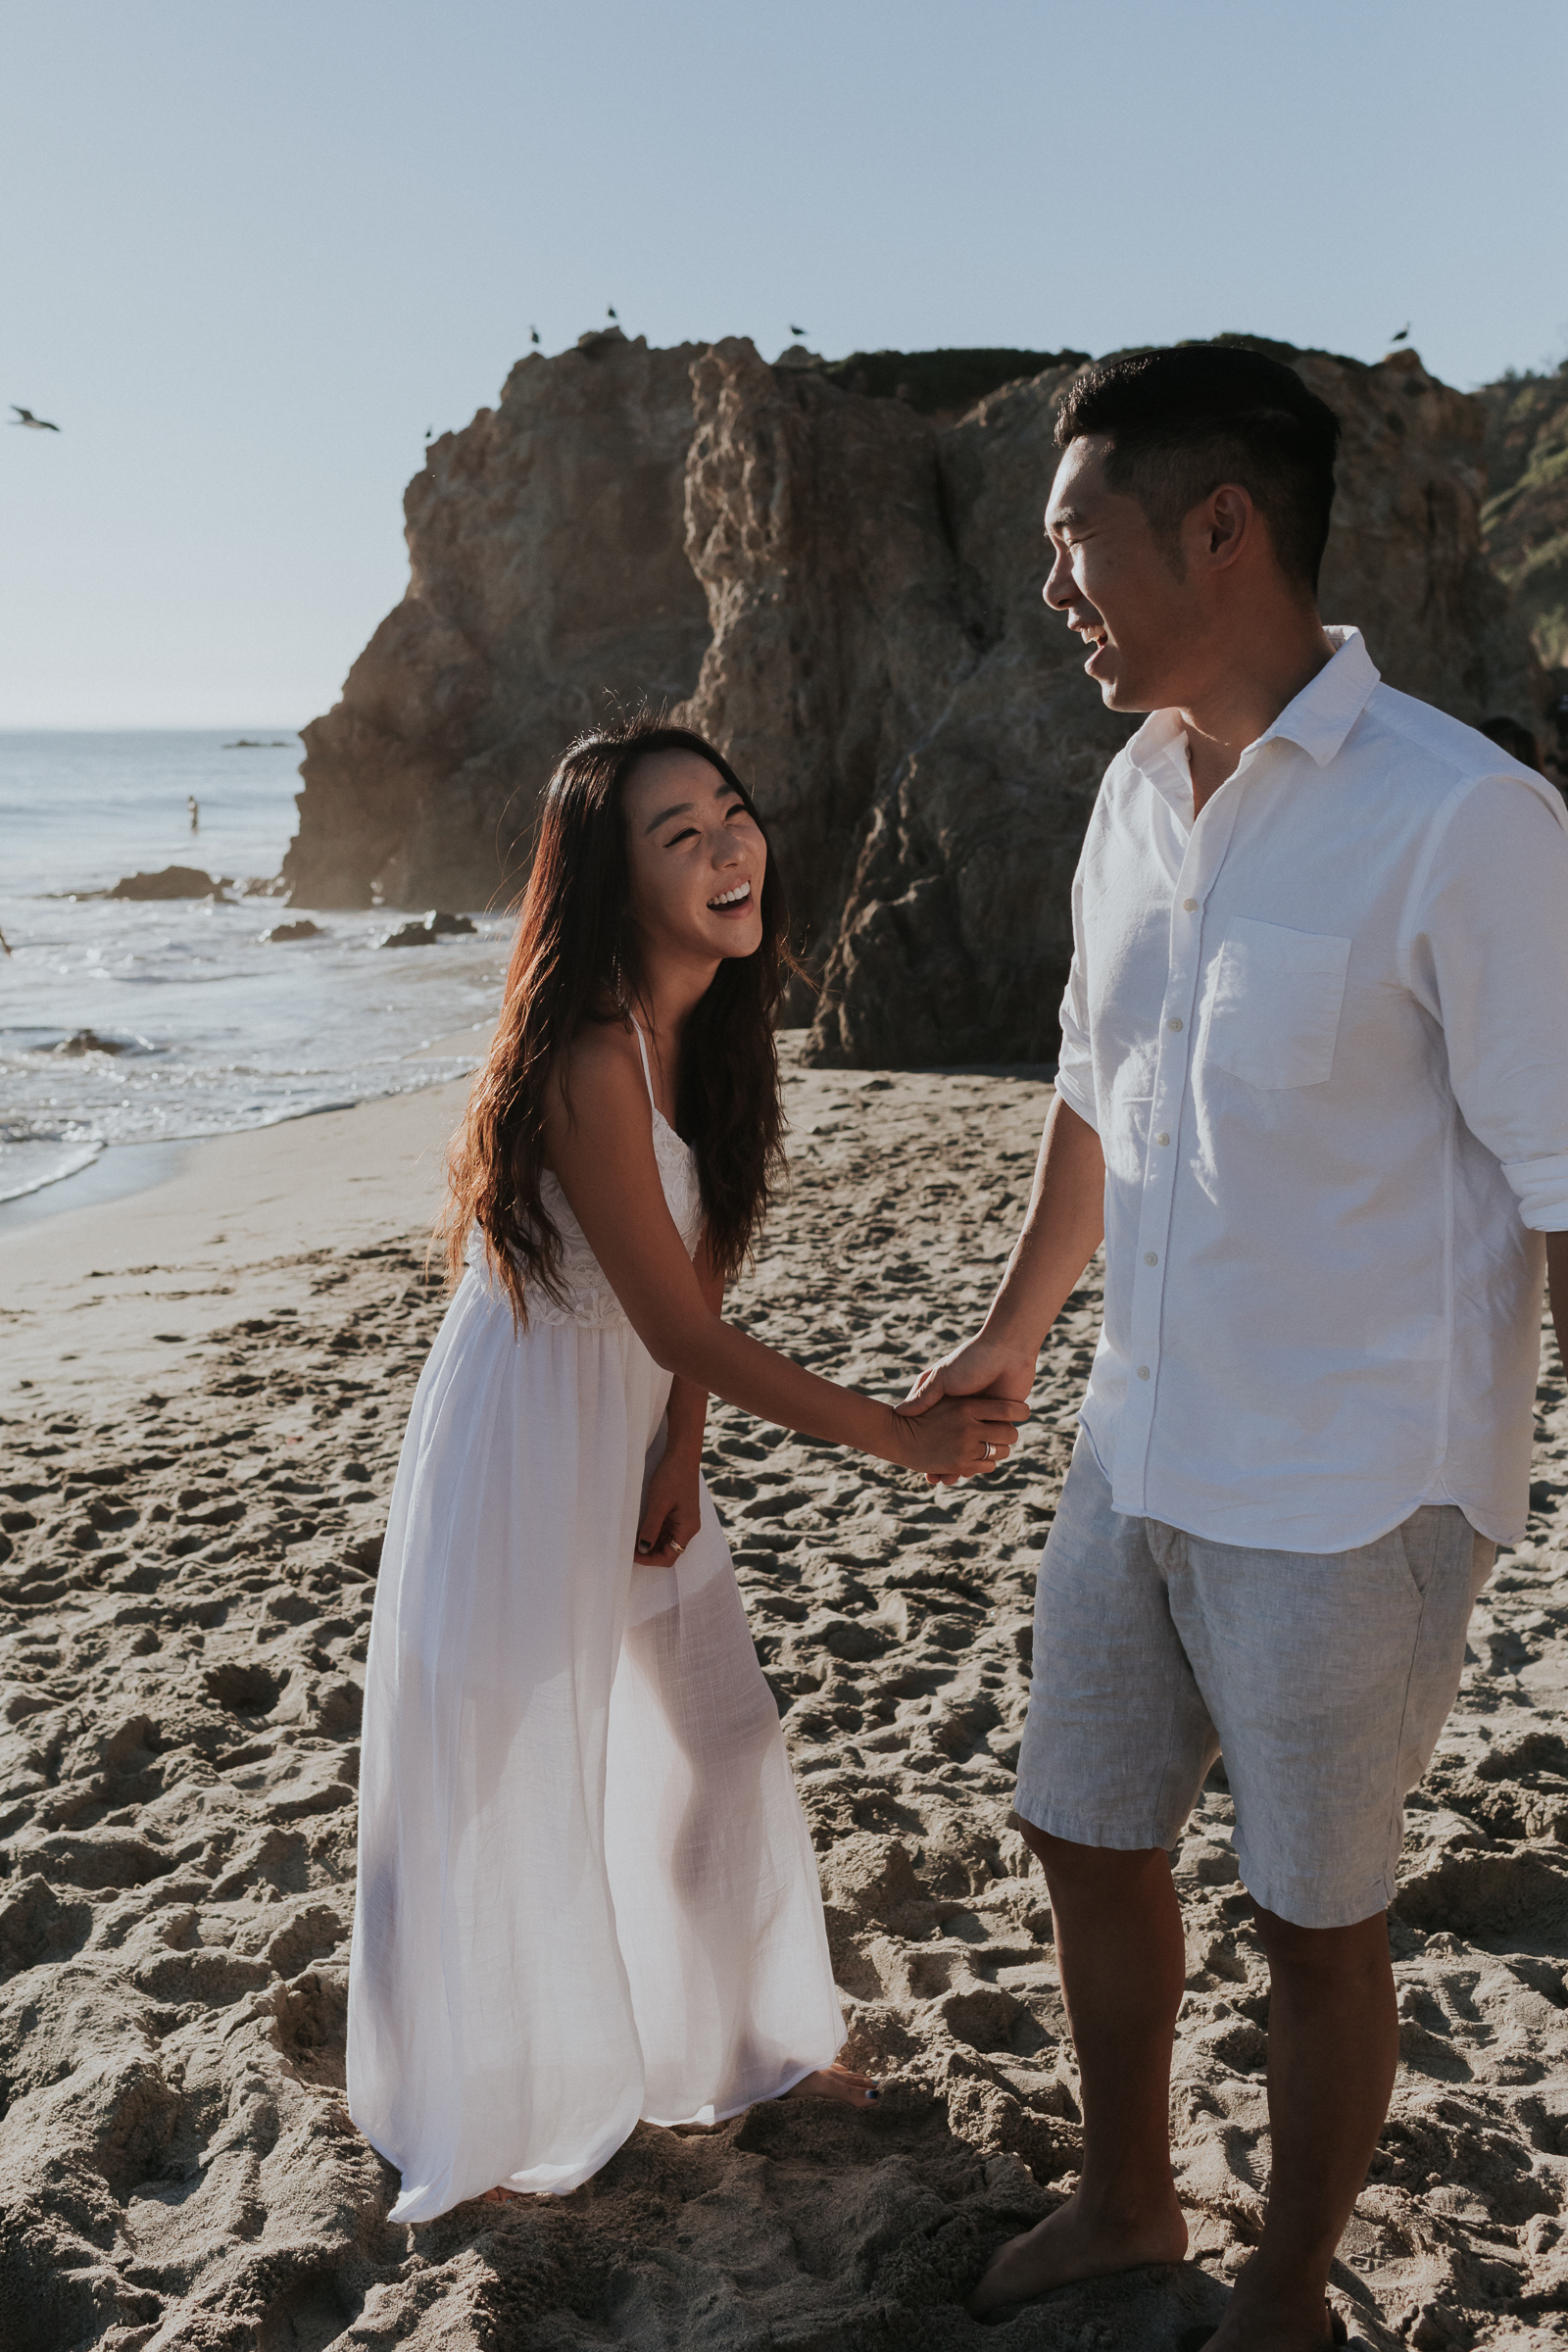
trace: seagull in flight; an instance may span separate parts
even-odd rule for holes
[[[530,346],[539,347],[541,343],[541,338],[536,327],[530,325]]]
[[[607,315],[612,320],[618,321],[618,315],[613,306],[609,306]]]
[[[1390,336],[1391,344],[1398,344],[1404,342],[1408,337],[1410,330],[1410,322],[1406,322],[1405,326]]]
[[[12,404],[14,411],[13,423],[32,429],[59,432],[61,428],[56,424],[39,418],[27,408]]]
[[[789,328],[790,333],[798,338],[804,337],[808,331],[802,326],[791,324]]]

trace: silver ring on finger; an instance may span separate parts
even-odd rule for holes
[[[685,1549],[683,1544],[671,1539],[670,1547],[678,1557]]]
[[[995,1450],[993,1443],[988,1440],[982,1440],[983,1451],[984,1458],[988,1460],[994,1457]]]

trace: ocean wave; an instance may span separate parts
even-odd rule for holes
[[[103,1138],[74,1125],[58,1132],[31,1130],[24,1121],[0,1119],[0,1202],[19,1199],[80,1172],[97,1158],[105,1147]]]
[[[107,1147],[178,1143],[285,1121],[354,1102],[438,1085],[473,1068],[496,1013],[514,927],[511,917],[479,913],[475,932],[443,939],[421,956],[399,958],[376,952],[391,919],[385,909],[317,910],[315,936],[303,944],[263,938],[256,905],[19,900],[10,870],[0,882],[0,920],[14,954],[0,964],[0,1199],[13,1199],[76,1171]],[[53,885],[70,877],[63,836],[91,831],[64,805]],[[221,871],[243,871],[224,852]]]

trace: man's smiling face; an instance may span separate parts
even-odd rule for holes
[[[1044,522],[1054,560],[1043,595],[1053,610],[1063,613],[1088,650],[1085,671],[1099,686],[1107,709],[1146,711],[1183,703],[1195,640],[1202,634],[1203,616],[1191,587],[1174,566],[1178,551],[1154,532],[1138,500],[1109,486],[1103,466],[1110,444],[1104,437],[1082,437],[1070,443],[1058,466]]]

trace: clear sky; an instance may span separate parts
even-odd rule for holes
[[[627,330],[662,344],[745,332],[771,358],[800,323],[818,352],[973,344],[1094,350],[1235,328],[1375,359],[1405,320],[1429,367],[1463,386],[1568,351],[1568,207],[1562,160],[1568,15],[1564,0],[1102,0],[1093,7],[1040,0],[1,0],[0,186],[6,229],[0,295],[0,395],[60,422],[60,435],[0,429],[0,726],[298,725],[332,703],[350,661],[406,584],[400,500],[430,428],[458,427],[494,398],[534,324],[553,351],[617,310]]]

